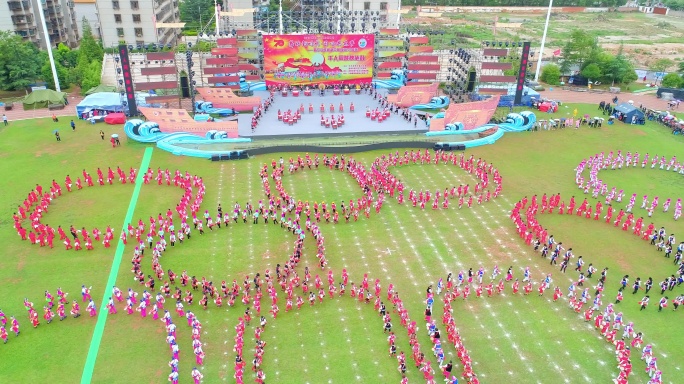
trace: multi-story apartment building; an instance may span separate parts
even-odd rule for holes
[[[123,42],[130,45],[169,44],[174,45],[180,35],[180,28],[162,28],[158,26],[162,23],[179,23],[179,0],[95,0],[99,19],[99,32],[104,47],[111,47]]]
[[[77,46],[80,36],[77,26],[76,14],[74,10],[74,2],[70,0],[10,0],[5,2],[6,6],[0,6],[0,30],[10,30],[14,32],[43,49],[47,48],[45,33],[49,36],[51,45],[54,47],[61,43],[73,48]],[[39,12],[43,12],[47,30],[44,31]]]
[[[95,39],[100,39],[100,28],[99,17],[96,5],[96,0],[72,0],[75,4],[75,11],[77,19],[77,25],[80,35],[83,36],[83,20],[86,19],[91,28],[92,33]]]
[[[324,23],[322,32],[333,33],[338,32],[360,32],[362,28],[369,32],[374,32],[382,28],[396,28],[400,0],[297,0],[290,10],[283,11],[283,21],[289,32],[302,31],[308,26],[309,30],[317,31],[318,24]],[[221,29],[226,32],[235,29],[257,29],[269,32],[279,29],[280,21],[278,13],[268,11],[269,0],[224,0],[223,10],[233,15],[221,17]]]

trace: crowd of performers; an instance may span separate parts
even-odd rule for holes
[[[371,95],[379,103],[379,107],[373,109],[369,106],[366,107],[366,117],[370,118],[371,120],[381,122],[387,119],[392,113],[399,114],[408,122],[412,122],[416,127],[420,116],[410,111],[408,108],[402,108],[388,101],[386,96],[383,95],[375,89],[370,87],[363,90]],[[321,103],[318,109],[322,115],[321,120],[321,125],[334,128],[336,121],[338,127],[344,124],[345,105],[341,103],[337,106],[333,103],[327,104]],[[277,91],[271,88],[269,97],[259,106],[252,116],[251,127],[253,133],[256,129],[260,120],[272,105]],[[277,114],[278,120],[290,125],[296,123],[301,119],[305,112],[305,104],[303,102],[298,109],[284,111],[278,110]],[[314,114],[314,103],[308,103],[308,110],[309,114]],[[348,111],[353,113],[355,110],[354,102],[350,102]],[[330,114],[330,117],[325,117],[326,112]]]
[[[341,155],[324,155],[320,158],[317,153],[312,157],[307,153],[304,157],[290,158],[288,168],[290,174],[306,169],[318,169],[322,159],[323,167],[347,173],[355,179],[363,191],[363,195],[356,200],[350,199],[348,206],[341,202],[339,206],[334,202],[329,205],[324,202],[320,204],[299,201],[295,202],[294,198],[288,194],[282,184],[282,177],[285,171],[285,163],[283,159],[278,162],[272,160],[270,175],[268,165],[264,164],[260,172],[260,176],[266,196],[269,200],[269,205],[279,205],[294,213],[294,223],[298,226],[302,213],[307,216],[306,222],[320,222],[322,217],[327,222],[339,223],[341,214],[347,223],[353,218],[356,222],[361,214],[370,217],[371,208],[375,206],[375,210],[378,214],[384,201],[384,192],[379,186],[381,178],[365,169],[363,165],[352,158]],[[277,194],[271,191],[271,181],[273,182]],[[285,211],[280,215],[285,219]],[[376,199],[374,190],[378,191]]]
[[[675,172],[684,175],[684,164],[678,162],[675,155],[668,160],[665,156],[656,155],[651,158],[647,152],[641,159],[638,152],[632,153],[628,151],[624,154],[619,149],[615,154],[612,150],[607,156],[602,152],[581,161],[576,168],[576,184],[586,194],[591,193],[594,198],[605,197],[605,205],[609,205],[614,201],[620,204],[625,196],[624,190],[616,191],[616,187],[610,188],[603,180],[598,178],[598,173],[602,170],[609,169],[613,170],[632,167],[636,168],[640,163],[642,168],[647,168],[650,160],[650,168]],[[649,195],[643,195],[640,208],[646,210],[647,216],[651,217],[660,204],[659,197],[655,196],[649,203]],[[678,220],[682,214],[682,198],[677,198],[674,209],[674,219]],[[637,202],[637,194],[633,193],[624,211],[630,214]],[[662,212],[668,212],[672,202],[672,198],[667,198],[662,204]],[[589,173],[589,179],[585,181],[582,175],[586,169]]]
[[[350,298],[372,306],[383,320],[383,332],[388,334],[389,355],[397,359],[398,369],[402,377],[402,383],[408,383],[406,354],[402,351],[398,352],[391,314],[399,315],[400,323],[407,331],[412,352],[411,356],[415,365],[423,374],[428,383],[434,383],[434,371],[430,362],[421,351],[421,346],[417,339],[418,324],[409,318],[407,309],[391,283],[386,290],[387,301],[393,306],[389,309],[382,298],[382,288],[379,280],[371,281],[366,273],[359,285],[349,281],[347,270],[343,269],[340,280],[336,281],[333,271],[329,270],[327,276],[327,285],[318,274],[312,279],[307,270],[302,280],[293,272],[289,276],[282,274],[271,275],[267,270],[263,279],[258,274],[252,282],[247,278],[243,285],[243,295],[249,295],[254,292],[253,310],[248,306],[235,327],[234,349],[236,356],[234,367],[236,384],[244,384],[244,375],[247,364],[244,352],[245,331],[254,317],[259,319],[254,331],[255,341],[254,356],[251,361],[251,370],[255,373],[257,383],[264,384],[266,377],[262,367],[266,343],[261,337],[267,326],[266,314],[262,312],[259,299],[261,297],[264,284],[271,301],[270,315],[275,319],[279,313],[277,284],[281,285],[281,291],[285,291],[285,312],[301,310],[307,300],[309,307],[322,304],[327,296],[331,299],[345,296],[348,288]],[[439,334],[433,340],[439,350]],[[301,290],[302,294],[297,294],[295,299],[295,291]]]
[[[610,205],[605,216],[601,217],[602,209],[601,201],[597,202],[593,212],[586,198],[577,208],[573,195],[567,205],[560,201],[560,195],[553,195],[549,198],[544,194],[541,199],[541,206],[534,195],[528,207],[526,198],[517,203],[511,215],[516,224],[520,235],[528,245],[533,245],[543,258],[548,258],[551,265],[560,265],[560,270],[565,273],[571,262],[579,276],[575,286],[582,287],[585,281],[599,271],[591,262],[585,267],[586,262],[581,255],[575,260],[572,248],[567,248],[541,227],[536,218],[537,212],[541,213],[575,215],[592,220],[602,220],[607,224],[631,233],[648,242],[659,252],[663,252],[664,258],[673,259],[673,263],[677,269],[675,273],[664,277],[656,286],[660,291],[661,298],[658,303],[660,311],[668,305],[669,296],[664,296],[667,292],[672,292],[684,282],[684,242],[676,243],[676,235],[668,233],[664,227],[657,229],[653,223],[646,225],[641,217],[636,219],[632,213],[627,214],[622,209],[617,215],[614,221]],[[649,294],[655,283],[652,277],[643,280],[638,276],[631,284],[629,274],[621,278],[616,304],[623,300],[623,291],[632,289],[632,294],[636,294],[643,290],[646,296],[640,301],[645,310],[651,298]],[[684,301],[684,294],[679,294],[671,300],[675,311]],[[594,295],[600,296],[605,288],[603,282],[599,281]],[[519,215],[524,208],[526,216],[526,221]],[[600,272],[604,277],[607,273],[607,267]]]
[[[465,204],[469,209],[474,203],[481,204],[499,196],[502,189],[502,179],[497,169],[491,164],[482,159],[475,159],[474,156],[467,157],[462,153],[435,151],[426,151],[405,151],[402,156],[398,151],[378,158],[374,161],[372,169],[382,175],[384,188],[388,192],[390,197],[396,197],[399,204],[403,204],[405,200],[404,192],[407,187],[395,176],[390,172],[389,167],[403,166],[411,164],[432,165],[448,165],[457,166],[475,177],[477,181],[472,189],[469,184],[447,187],[442,191],[438,189],[433,193],[428,190],[410,190],[408,194],[408,201],[415,207],[419,206],[422,210],[431,205],[432,209],[449,209],[449,198],[458,200],[458,209],[462,208]],[[493,184],[493,193],[490,187],[490,179]]]
[[[571,283],[567,293],[570,306],[578,314],[583,312],[585,321],[594,321],[596,327],[607,341],[615,345],[620,373],[614,381],[619,384],[626,384],[632,368],[629,342],[632,348],[640,349],[643,342],[643,334],[635,331],[633,323],[624,324],[622,312],[615,312],[615,306],[619,305],[623,299],[624,291],[629,287],[629,275],[623,276],[620,282],[615,302],[608,303],[602,313],[603,296],[609,268],[603,268],[599,275],[597,269],[590,262],[585,272],[583,259],[580,255],[575,262],[575,270],[579,275],[578,279]],[[600,220],[601,209],[591,212],[591,207],[586,200],[575,210],[574,196],[567,205],[562,201],[559,194],[548,198],[545,194],[538,205],[536,195],[528,202],[527,197],[517,202],[511,214],[511,219],[515,222],[519,236],[523,239],[545,258],[550,256],[551,264],[555,265],[558,258],[562,256],[561,271],[565,272],[568,265],[574,257],[571,247],[566,250],[562,242],[558,241],[541,226],[536,217],[539,210],[543,213],[574,214],[589,219]],[[664,228],[656,232],[652,223],[644,232],[642,218],[638,223],[629,218],[622,224],[623,214],[613,223],[610,216],[605,216],[606,222],[627,231],[631,229],[633,234],[645,240],[651,239],[652,243],[668,241],[670,247],[675,244],[674,234],[667,238]],[[648,384],[662,384],[662,372],[658,370],[651,346],[647,345],[643,350],[641,358],[646,364],[646,371],[651,379]],[[643,288],[647,294],[639,302],[642,311],[649,305],[649,292],[653,285],[653,279],[649,277],[647,281],[643,283],[639,277],[634,281],[632,294],[636,294]],[[679,278],[674,275],[665,279],[661,284],[661,295],[683,282],[684,270],[681,260],[677,262]],[[593,290],[593,301],[590,288],[584,286],[588,279],[595,278],[594,273],[599,276]],[[658,303],[659,311],[668,306],[668,296],[663,296]],[[674,310],[684,302],[684,295],[680,295],[673,300]],[[562,290],[558,286],[554,290],[554,301],[563,296]],[[539,295],[543,295],[545,290],[551,285],[543,282],[538,289]],[[623,329],[621,339],[617,333]],[[684,243],[680,246],[684,251]]]
[[[60,225],[56,228],[41,222],[43,215],[48,212],[49,207],[53,200],[62,195],[62,186],[54,180],[48,191],[38,184],[29,194],[22,204],[18,208],[18,212],[13,214],[14,227],[22,240],[29,240],[31,244],[36,244],[53,248],[57,234],[67,250],[94,250],[94,241],[102,240],[102,244],[108,249],[115,238],[114,232],[109,225],[103,233],[96,227],[89,231],[84,226],[80,229],[72,225],[68,228],[71,239]],[[192,176],[186,172],[184,176],[180,171],[176,170],[173,176],[168,169],[164,171],[157,169],[156,178],[153,169],[149,168],[143,176],[143,182],[148,185],[155,179],[158,185],[172,185],[184,189],[185,193],[180,203],[175,207],[179,214],[187,208],[191,201],[193,187],[198,188],[198,195],[204,195],[204,183],[200,177]],[[64,184],[67,192],[84,189],[83,181],[87,187],[91,187],[95,185],[90,174],[83,170],[83,180],[78,176],[74,185],[70,176],[66,176]],[[99,185],[113,184],[117,179],[112,168],[108,169],[106,177],[103,171],[99,167],[97,171]],[[121,168],[117,167],[118,180],[121,184],[134,183],[136,178],[136,170],[131,168],[127,176]],[[133,232],[133,228],[129,223],[128,230],[123,230],[119,237],[126,245],[128,237],[135,236],[141,243],[142,232]],[[187,235],[187,224],[180,227],[177,237],[181,238]],[[196,198],[192,205],[193,211],[198,210],[201,200]],[[31,226],[28,230],[22,226],[22,221],[28,218]],[[166,217],[171,215],[170,209]]]
[[[67,305],[69,305],[68,294],[59,287],[54,295],[47,289],[44,294],[45,300],[42,317],[48,325],[57,317],[62,321],[68,317],[67,312]],[[7,327],[18,337],[20,333],[20,324],[16,317],[11,315],[9,320],[7,316],[0,308],[0,339],[6,344],[8,341],[8,336]],[[91,318],[97,315],[97,308],[91,296],[91,287],[86,287],[84,284],[81,291],[82,301],[86,306],[86,311]],[[41,323],[40,316],[33,303],[29,299],[25,298],[23,304],[27,311],[28,319],[33,328],[37,328]],[[75,299],[71,301],[69,313],[73,318],[77,318],[81,316],[81,308],[78,301]]]
[[[53,200],[62,195],[62,186],[53,179],[51,186],[47,190],[38,184],[28,194],[26,198],[13,215],[14,228],[22,240],[29,240],[31,244],[38,244],[42,247],[47,246],[53,249],[55,237],[59,234],[59,240],[65,245],[66,249],[80,250],[84,248],[88,250],[93,250],[93,240],[98,241],[102,240],[105,247],[109,247],[114,237],[113,231],[109,225],[103,233],[95,227],[91,232],[84,227],[80,229],[70,226],[69,231],[73,239],[73,246],[72,241],[61,226],[55,228],[41,222],[43,215],[47,213]],[[105,172],[97,168],[97,184],[102,186],[107,184],[111,185],[117,181],[123,184],[135,182],[136,170],[131,167],[127,176],[125,171],[118,166],[115,171],[110,168]],[[93,177],[83,169],[82,176],[77,177],[74,184],[70,176],[66,176],[64,186],[68,192],[94,186]],[[22,221],[28,218],[31,226],[27,229],[23,227]]]

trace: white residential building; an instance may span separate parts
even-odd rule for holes
[[[180,28],[163,28],[158,26],[162,23],[179,23],[179,0],[96,0],[96,4],[99,21],[99,29],[102,42],[104,47],[112,47],[124,42],[130,45],[139,46],[153,44],[175,45],[180,34]]]
[[[100,39],[100,26],[96,4],[96,0],[72,0],[75,4],[74,9],[76,16],[77,26],[80,36],[83,36],[83,19],[87,20],[90,26],[95,39]]]
[[[80,39],[79,31],[75,26],[77,20],[74,10],[74,3],[70,0],[9,0],[0,5],[0,30],[8,30],[13,31],[27,40],[32,42],[42,49],[47,49],[43,33],[48,32],[53,48],[61,43],[73,48],[77,46]],[[44,32],[39,12],[43,11],[45,19],[47,30]]]

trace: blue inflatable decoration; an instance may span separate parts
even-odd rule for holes
[[[406,74],[404,70],[398,70],[400,69],[391,71],[391,76],[389,80],[387,79],[376,79],[372,80],[372,84],[374,88],[396,89],[406,85]]]
[[[214,108],[212,102],[196,101],[195,104],[195,108],[197,112],[209,114],[217,114],[221,116],[232,116],[237,114],[236,110],[229,108]]]
[[[429,103],[423,104],[418,104],[410,107],[410,109],[423,110],[435,109],[439,109],[448,108],[450,101],[449,97],[445,96],[439,96],[437,97],[433,97]]]
[[[124,131],[129,138],[142,143],[156,143],[157,147],[177,155],[204,158],[208,159],[217,155],[227,155],[242,151],[222,150],[202,150],[199,146],[210,144],[226,144],[251,142],[250,138],[228,138],[226,132],[213,130],[207,132],[204,137],[184,132],[165,133],[161,132],[157,123],[153,122],[147,122],[137,119],[133,119],[126,122],[124,126]]]
[[[496,132],[485,137],[474,140],[468,140],[445,143],[454,146],[458,144],[462,144],[469,148],[482,145],[492,144],[507,132],[520,132],[530,130],[536,122],[536,115],[530,111],[523,111],[519,113],[509,113],[506,118],[505,122],[498,124],[486,124],[474,129],[464,130],[461,122],[447,124],[444,131],[439,131],[427,132],[425,136],[459,135],[480,133],[496,127]]]

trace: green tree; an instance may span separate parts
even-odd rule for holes
[[[612,84],[621,83],[626,84],[634,81],[638,78],[634,69],[634,66],[624,54],[622,45],[621,44],[616,55],[616,56],[610,58],[604,57],[605,61],[602,61],[602,69],[604,81],[611,81]]]
[[[100,85],[101,77],[101,64],[97,62],[91,62],[86,69],[82,75],[81,86],[83,90],[87,90],[93,87]]]
[[[596,81],[600,79],[602,75],[601,70],[598,64],[594,63],[590,63],[582,69],[581,74],[584,77],[592,81]]]
[[[214,2],[213,0],[182,0],[179,7],[180,16],[181,22],[186,22],[186,28],[191,29],[199,29],[208,23],[215,13]],[[203,25],[200,25],[200,20]]]
[[[504,71],[504,75],[507,76],[514,76],[517,78],[519,73],[520,67],[520,59],[521,58],[518,57],[514,58],[509,58],[501,60],[501,62],[507,62],[511,63],[512,67],[511,69],[505,70]]]
[[[584,62],[588,63],[595,62],[601,52],[596,37],[581,29],[576,29],[571,33],[570,38],[562,49],[563,62],[561,64],[561,69],[563,73],[567,73],[573,65],[577,65],[581,68],[585,67]]]
[[[41,78],[47,83],[48,87],[52,89],[56,89],[54,82],[54,78],[52,72],[52,70],[47,52],[40,52],[41,62],[42,60],[41,73]],[[70,75],[69,71],[55,56],[56,49],[53,49],[53,58],[55,58],[55,67],[60,85],[61,88],[65,88],[69,87],[70,83]]]
[[[540,79],[541,81],[550,85],[559,85],[560,81],[561,72],[559,66],[552,64],[548,64],[543,67]]]
[[[82,21],[82,25],[83,35],[80,44],[78,52],[78,57],[77,62],[80,60],[81,56],[85,56],[88,62],[95,61],[102,62],[104,54],[104,51],[100,43],[96,41],[92,33],[92,29],[87,19],[84,17]]]
[[[72,68],[76,66],[78,60],[79,50],[72,50],[67,46],[62,43],[60,43],[57,48],[58,49],[53,49],[53,55],[55,60],[61,63],[64,67],[68,68]]]
[[[661,84],[663,87],[670,88],[683,88],[684,86],[684,80],[679,74],[675,73],[669,73],[662,78]]]
[[[678,71],[679,73],[684,75],[684,61],[680,62],[679,61],[678,67]]]
[[[18,35],[9,31],[0,31],[0,89],[5,90],[18,90],[26,87],[40,77],[40,71],[42,62],[35,46],[31,42],[26,42]]]

